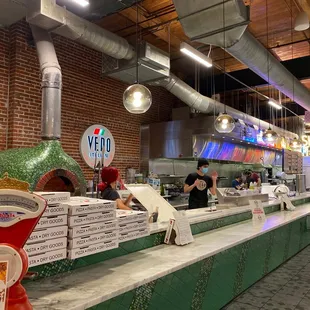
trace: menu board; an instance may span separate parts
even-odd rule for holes
[[[282,161],[283,161],[282,165],[283,171],[287,174],[302,174],[303,172],[303,158],[301,153],[299,152],[287,150],[283,149],[283,154]]]

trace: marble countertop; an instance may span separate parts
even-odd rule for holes
[[[194,242],[186,246],[162,245],[106,261],[89,267],[76,270],[70,274],[65,274],[25,284],[26,291],[35,310],[77,310],[86,309],[152,281],[232,247],[310,214],[310,202],[292,211],[278,212],[268,215],[265,222],[254,226],[251,220],[196,235]]]
[[[224,217],[251,211],[250,206],[244,206],[240,207],[234,207],[226,209],[218,210],[215,212],[210,212],[211,207],[205,208],[189,210],[185,211],[189,219],[190,224],[200,223],[205,221],[212,220]],[[150,230],[151,234],[161,232],[166,230],[168,226],[168,222],[164,222],[160,223],[150,223]],[[271,199],[267,202],[263,202],[264,207],[272,206],[281,204],[279,199]],[[297,196],[291,197],[290,200],[294,201],[306,198],[310,198],[310,192],[306,192],[308,193],[301,194]]]

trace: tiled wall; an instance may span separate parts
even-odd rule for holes
[[[206,259],[159,279],[91,308],[93,310],[147,310],[153,310],[157,309],[166,310],[219,310],[246,289],[305,247],[310,244],[310,231],[306,227],[306,217],[291,223]]]
[[[52,276],[57,274],[71,271],[83,267],[117,257],[125,255],[145,249],[153,247],[164,243],[165,232],[160,232],[162,233],[153,234],[149,236],[126,242],[120,244],[119,248],[104,252],[73,260],[63,260],[31,268],[30,271],[38,273],[37,279]],[[251,211],[229,216],[213,220],[203,222],[191,225],[193,235],[201,233],[222,227],[240,222],[251,219]],[[276,205],[265,208],[266,214],[279,211],[281,205]],[[294,205],[300,205],[310,201],[310,199],[302,199],[294,202]]]

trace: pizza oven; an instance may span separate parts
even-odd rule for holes
[[[11,149],[0,152],[0,178],[7,172],[9,176],[29,183],[32,191],[68,191],[75,195],[85,194],[86,190],[86,182],[80,166],[74,159],[64,152],[60,143],[61,131],[61,99],[62,75],[52,40],[48,32],[35,26],[31,26],[34,39],[36,43],[37,51],[40,64],[42,80],[41,84],[42,90],[42,96],[41,129],[42,140],[38,145],[32,148],[21,148]]]

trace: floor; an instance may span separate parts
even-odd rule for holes
[[[301,310],[310,310],[310,245],[283,265],[254,285],[237,298],[230,304],[223,309],[228,310]]]

